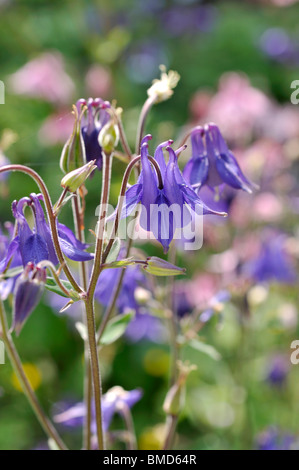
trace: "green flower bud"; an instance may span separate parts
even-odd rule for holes
[[[144,268],[147,272],[156,276],[171,276],[183,274],[186,272],[186,268],[180,268],[164,260],[154,256],[152,257],[147,258],[146,263],[144,266]]]
[[[87,163],[81,167],[74,170],[64,176],[61,181],[61,185],[63,188],[67,188],[70,192],[76,192],[82,185],[90,175],[97,167],[95,164],[96,159],[92,161]]]
[[[110,120],[102,129],[99,134],[98,140],[99,144],[102,148],[106,155],[110,155],[118,144],[119,140],[119,132],[118,127],[114,122],[113,120]]]
[[[67,141],[63,148],[60,160],[60,167],[63,172],[67,173],[76,169],[80,167],[86,163],[86,158],[85,147],[81,131],[81,121],[84,113],[87,108],[83,107],[79,116],[78,111],[75,105],[73,105],[73,113],[75,116],[75,120],[72,134]]]

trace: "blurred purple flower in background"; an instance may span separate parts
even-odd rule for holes
[[[164,336],[164,329],[160,320],[156,317],[150,315],[147,306],[139,302],[136,294],[140,288],[145,292],[149,292],[151,288],[146,276],[139,266],[130,266],[126,268],[122,285],[116,304],[120,314],[129,311],[135,311],[135,318],[130,322],[126,330],[126,337],[131,341],[136,342],[145,339],[152,341],[160,342]],[[95,294],[95,297],[99,303],[106,307],[108,306],[113,296],[116,285],[121,274],[121,268],[104,270],[100,275]]]
[[[286,245],[287,235],[280,233],[270,232],[265,234],[258,254],[254,259],[247,262],[243,267],[243,273],[247,275],[259,283],[268,282],[272,282],[287,283],[291,284],[295,282],[297,278],[297,275],[291,258],[286,250]]]
[[[269,384],[276,387],[281,388],[285,384],[290,367],[289,360],[284,356],[280,355],[276,355],[269,360],[269,366],[268,364],[266,379]]]
[[[257,437],[257,450],[291,450],[293,444],[295,440],[294,436],[290,434],[283,433],[274,427],[269,427]]]
[[[121,416],[126,408],[131,408],[141,399],[143,394],[140,389],[136,389],[129,391],[124,390],[121,386],[118,386],[113,387],[104,394],[102,398],[102,409],[103,427],[104,431],[108,430],[114,415],[119,413]],[[83,425],[85,413],[86,411],[84,403],[80,402],[70,407],[66,407],[66,404],[57,404],[56,409],[63,408],[63,411],[56,412],[54,416],[54,421],[65,426],[73,428],[80,427]],[[92,422],[92,431],[95,432],[96,428],[96,423]]]
[[[277,28],[271,28],[265,31],[262,36],[260,40],[260,46],[263,52],[269,56],[272,59],[282,63],[286,63],[292,65],[297,65],[299,62],[299,47],[295,41],[293,41],[289,34],[282,28],[275,27]]]

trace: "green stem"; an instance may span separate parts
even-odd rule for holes
[[[0,299],[0,315],[1,333],[1,337],[3,340],[10,358],[13,368],[19,379],[25,394],[37,418],[48,437],[52,439],[56,444],[59,450],[67,450],[67,448],[61,439],[52,423],[46,416],[27,378],[20,358],[8,329],[4,307],[2,302]]]
[[[134,424],[131,411],[128,405],[124,404],[122,407],[121,412],[123,418],[127,429],[128,435],[128,450],[137,450],[137,442]]]
[[[155,101],[154,97],[149,97],[145,102],[142,108],[139,118],[137,129],[137,134],[135,152],[137,155],[140,151],[141,139],[142,141],[146,121],[148,114],[153,105]]]
[[[102,256],[104,232],[105,228],[106,220],[106,215],[107,205],[109,201],[110,183],[111,178],[112,160],[112,155],[108,155],[104,154],[103,162],[102,179],[102,190],[100,206],[100,211],[97,224],[96,235],[95,257],[92,271],[87,294],[89,298],[93,298],[94,293],[98,279],[102,269]]]
[[[166,427],[167,425],[167,431],[166,438],[164,443],[163,450],[171,450],[173,445],[176,429],[178,419],[178,415],[169,415],[167,418]]]
[[[101,405],[102,399],[101,378],[99,366],[98,354],[96,338],[96,331],[94,314],[93,303],[93,298],[88,298],[85,303],[86,309],[86,317],[88,337],[90,359],[94,390],[95,412],[95,417],[97,429],[97,434],[98,444],[99,450],[104,450],[104,440],[102,424],[102,412]]]
[[[91,431],[92,417],[92,381],[91,366],[90,362],[88,341],[84,340],[84,362],[85,366],[84,383],[84,401],[86,408],[85,422],[83,428],[83,447],[87,450],[91,450],[91,443],[92,435]],[[84,229],[82,227],[83,220],[81,212],[79,195],[77,191],[76,196],[72,201],[72,206],[75,229],[76,236],[83,244],[85,241]],[[80,282],[84,290],[87,291],[87,281],[86,262],[79,262]],[[82,310],[82,320],[87,329],[85,306],[85,304]]]
[[[108,155],[104,154],[103,162],[102,185],[101,203],[96,232],[96,238],[95,257],[87,294],[86,303],[85,301],[86,309],[87,324],[89,348],[94,389],[95,409],[97,429],[97,433],[99,449],[104,450],[104,442],[102,426],[102,421],[101,398],[102,393],[101,388],[101,379],[99,365],[97,345],[96,334],[96,329],[94,311],[94,294],[97,282],[102,269],[101,265],[102,263],[103,240],[106,221],[106,211],[109,200],[110,183],[112,163],[112,155]]]

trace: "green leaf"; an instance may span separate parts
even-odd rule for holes
[[[212,346],[202,342],[197,339],[194,339],[187,343],[187,344],[194,349],[203,353],[209,356],[213,359],[217,361],[221,359],[221,356],[219,352]]]
[[[108,345],[114,342],[121,337],[124,333],[127,327],[134,316],[134,312],[130,312],[120,315],[118,315],[109,321],[100,340],[100,345]]]
[[[24,270],[23,266],[17,266],[19,267],[12,268],[8,270],[0,276],[0,280],[2,278],[4,279],[14,277],[19,274],[21,274]]]
[[[107,257],[106,262],[108,264],[116,261],[120,251],[121,245],[121,243],[120,238],[116,237],[112,245],[111,249]]]
[[[45,285],[46,289],[59,295],[66,298],[69,298],[60,288],[52,277],[47,277],[47,280]],[[77,293],[73,290],[72,286],[69,281],[65,280],[60,280],[63,285],[70,293],[71,294],[75,294],[70,296],[74,302],[80,300],[80,298]]]

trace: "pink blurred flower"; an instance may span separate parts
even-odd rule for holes
[[[106,98],[110,94],[112,83],[112,78],[109,69],[99,65],[92,65],[88,71],[85,78],[86,95],[91,96],[101,96]]]
[[[269,137],[278,142],[284,142],[295,137],[299,135],[299,112],[295,105],[285,105],[281,107],[277,106],[271,110],[271,109],[268,110],[260,124],[260,128],[263,135]]]
[[[210,99],[209,94],[196,94],[192,100],[190,107],[194,117],[199,118],[203,117],[205,121],[209,121],[216,122],[219,127],[226,138],[230,140],[243,141],[247,139],[251,136],[253,129],[262,116],[271,108],[271,101],[264,93],[251,85],[249,80],[246,76],[234,72],[230,72],[223,75],[220,79],[218,92]]]
[[[221,129],[223,133],[228,139],[237,140],[243,140],[249,137],[257,121],[263,115],[271,108],[271,103],[268,97],[261,91],[256,88],[252,87],[248,79],[245,75],[240,75],[236,73],[229,73],[222,76],[219,83],[219,92],[211,99],[208,115],[208,120],[214,121]]]
[[[298,0],[271,0],[271,3],[277,6],[282,7],[289,6],[293,4],[298,2]]]
[[[73,128],[74,122],[74,118],[72,113],[67,111],[68,112],[60,112],[49,116],[43,123],[39,131],[39,140],[43,145],[48,146],[59,144],[65,144],[71,133]]]
[[[44,53],[27,63],[16,72],[10,76],[9,82],[14,93],[31,97],[42,99],[53,103],[66,104],[70,102],[74,89],[74,83],[65,71],[65,66],[63,58],[61,54],[56,52],[48,52]]]

